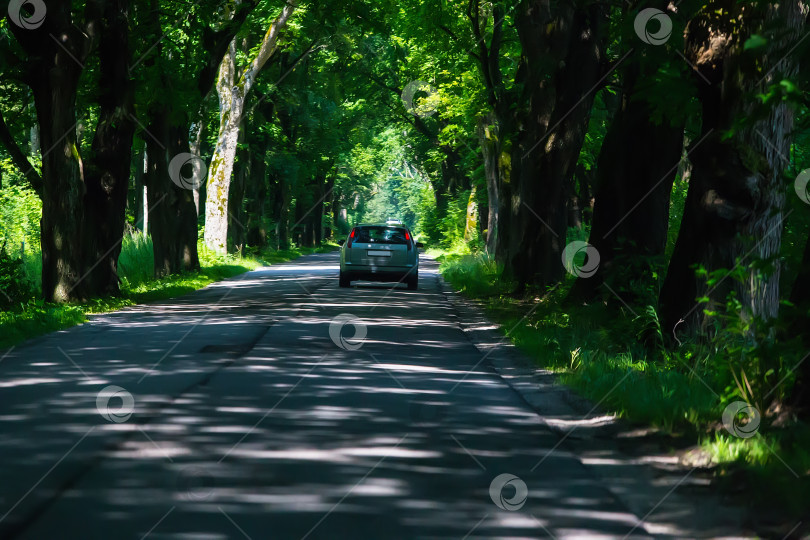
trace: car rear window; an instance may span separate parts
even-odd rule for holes
[[[400,244],[404,245],[408,243],[406,233],[406,229],[397,227],[381,227],[357,227],[355,234],[355,242],[359,243],[380,244]]]

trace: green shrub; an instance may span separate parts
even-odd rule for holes
[[[26,251],[36,252],[39,248],[40,238],[41,201],[33,190],[28,187],[5,183],[0,191],[0,240],[9,242],[7,248],[9,252],[16,253],[24,245]]]
[[[0,249],[0,308],[6,310],[26,301],[34,296],[34,292],[27,277],[24,267],[23,259],[11,257],[7,252],[5,242]]]
[[[145,236],[138,231],[131,234],[125,234],[122,245],[122,249],[118,261],[118,271],[124,288],[136,287],[152,280],[154,276],[153,245],[151,237]]]

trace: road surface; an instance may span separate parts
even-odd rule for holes
[[[500,377],[460,329],[457,314],[442,292],[435,262],[423,259],[418,292],[379,283],[338,288],[336,253],[308,256],[293,262],[251,272],[172,301],[136,307],[96,318],[93,322],[35,340],[4,355],[0,367],[0,539],[238,539],[491,538],[650,537],[643,516],[632,513],[576,452]]]

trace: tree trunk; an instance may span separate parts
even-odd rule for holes
[[[238,133],[244,110],[245,101],[259,73],[277,47],[279,33],[286,25],[295,8],[295,2],[290,2],[283,9],[280,15],[271,25],[265,35],[258,52],[242,75],[237,79],[235,75],[235,45],[231,44],[230,52],[223,58],[217,84],[217,90],[220,100],[220,125],[217,145],[212,158],[207,185],[205,245],[218,253],[226,253],[228,222],[228,198],[236,151]]]
[[[89,45],[86,35],[73,24],[71,17],[71,1],[62,0],[49,3],[48,14],[41,26],[35,29],[23,29],[14,24],[8,26],[27,55],[27,80],[33,92],[43,148],[52,149],[44,153],[42,160],[42,217],[41,222],[42,290],[45,301],[63,302],[82,299],[82,290],[77,289],[84,272],[81,226],[84,214],[82,204],[85,193],[82,160],[77,146],[76,127],[76,98],[79,78],[83,69],[75,59],[84,59]]]
[[[505,192],[508,184],[510,160],[507,152],[504,152],[499,121],[495,112],[491,111],[487,116],[478,119],[477,131],[482,151],[487,189],[488,204],[486,246],[486,250],[491,256],[495,256],[499,251],[499,244],[502,240],[502,231],[501,217],[505,218],[509,214],[500,212],[501,202],[501,193]]]
[[[251,176],[248,182],[247,207],[246,211],[247,217],[246,227],[247,233],[247,243],[252,246],[263,247],[267,245],[267,232],[265,222],[265,208],[267,197],[267,165],[264,153],[253,157],[251,169]]]
[[[596,85],[602,74],[607,19],[605,5],[593,4],[583,9],[563,2],[552,6],[541,0],[524,0],[516,10],[516,21],[523,52],[516,83],[524,89],[519,104],[518,113],[520,122],[512,152],[512,199],[510,203],[510,236],[505,261],[505,273],[517,279],[520,288],[531,282],[542,287],[559,282],[565,271],[560,259],[565,244],[566,224],[566,183],[570,182],[586,133]]]
[[[134,90],[128,70],[129,62],[129,0],[104,0],[99,49],[100,62],[99,97],[99,119],[92,145],[92,154],[86,169],[83,234],[86,275],[81,286],[88,291],[87,296],[116,295],[120,293],[117,267],[125,225],[126,202],[128,191],[134,129],[132,118],[134,111],[133,94]]]
[[[134,188],[133,211],[135,219],[135,228],[140,230],[146,236],[146,225],[147,221],[148,207],[145,201],[146,196],[145,185],[146,161],[146,147],[144,143],[144,146],[138,150],[135,156],[133,179]]]
[[[188,114],[184,105],[176,100],[155,99],[146,109],[146,137],[147,170],[145,180],[154,254],[154,270],[157,277],[198,270],[200,265],[197,250],[197,217],[192,189],[199,182],[200,178],[192,178],[189,164],[178,170],[170,169],[170,164],[176,168],[175,158],[187,163],[191,150],[188,138],[189,130]],[[160,38],[163,34],[160,18],[159,0],[148,0],[147,14],[143,23],[148,29],[149,42],[158,43],[156,54],[150,55],[144,63],[147,69],[154,72],[160,96],[173,94],[171,74],[162,65],[162,46]]]
[[[764,78],[769,85],[792,76],[796,69],[796,58],[784,58],[802,21],[796,0],[775,5],[765,4],[758,8],[739,5],[731,0],[718,0],[709,3],[687,28],[687,55],[712,85],[698,83],[703,115],[702,139],[692,145],[691,156],[693,167],[681,229],[661,295],[664,328],[668,333],[678,325],[678,331],[691,335],[708,328],[709,320],[695,300],[699,296],[709,297],[708,310],[724,305],[728,294],[733,290],[743,305],[743,316],[769,320],[777,315],[779,296],[779,262],[784,198],[781,175],[787,164],[782,156],[788,155],[792,116],[785,101],[763,105],[750,94],[763,91],[756,84]],[[739,267],[744,275],[740,283],[730,277],[709,288],[695,277],[694,264],[710,272]],[[757,51],[744,51],[743,46],[750,35],[773,32],[772,28],[789,29],[768,37],[768,45]]]
[[[169,117],[165,108],[158,105],[147,113],[151,119],[147,129],[150,135],[146,140],[148,160],[148,167],[146,181],[154,254],[154,265],[156,277],[200,269],[197,249],[197,224],[192,191],[181,187],[172,180],[172,174],[169,169],[169,162],[176,156],[189,153],[189,144],[186,129],[181,125],[169,125]],[[175,176],[180,173],[174,170]]]
[[[336,202],[337,199],[334,191],[335,181],[335,172],[327,176],[326,189],[328,194],[326,200],[327,207],[326,214],[332,214],[332,219],[328,222],[329,224],[325,229],[321,240],[328,240],[333,238],[335,230],[332,225],[335,222],[334,217]]]
[[[228,236],[229,240],[228,251],[233,252],[241,252],[245,244],[246,231],[244,209],[244,200],[248,179],[252,174],[252,156],[244,123],[239,129],[237,157],[228,202]]]
[[[159,92],[154,102],[147,107],[147,152],[150,157],[148,180],[150,210],[153,215],[153,243],[155,247],[155,268],[157,276],[199,269],[197,246],[197,218],[199,214],[200,183],[197,178],[190,184],[180,181],[188,190],[175,185],[169,174],[169,163],[181,153],[195,156],[192,160],[199,159],[203,124],[203,104],[216,79],[218,66],[234,37],[257,4],[257,0],[243,0],[223,10],[224,17],[218,29],[202,41],[206,54],[204,65],[196,75],[196,92],[183,94],[191,100],[165,100],[165,96],[174,94],[172,72],[163,65],[162,41],[165,35],[161,28],[159,0],[144,0],[137,5],[144,14],[143,24],[147,29],[147,42],[157,44],[157,53],[148,55],[143,64],[159,82]],[[195,139],[189,143],[190,121],[191,114],[196,114]]]
[[[810,334],[806,331],[810,324],[810,236],[805,244],[802,260],[799,266],[799,271],[791,291],[790,302],[795,306],[789,314],[788,329],[785,336],[789,339],[799,335],[806,347],[810,347]],[[791,403],[801,411],[804,418],[810,417],[810,359],[802,357],[801,362],[796,368],[797,380],[791,395]]]
[[[276,245],[276,249],[288,249],[290,246],[289,233],[289,219],[290,191],[288,181],[284,178],[283,174],[277,174],[275,180],[274,217],[276,224],[275,229]]]
[[[666,245],[669,220],[670,195],[683,148],[683,123],[655,125],[650,106],[637,95],[637,84],[653,79],[658,68],[657,62],[635,56],[624,74],[621,104],[609,127],[600,151],[595,180],[597,190],[589,243],[595,247],[600,256],[600,265],[591,277],[578,279],[571,295],[578,300],[591,300],[599,291],[599,286],[607,280],[611,282],[611,288],[640,294],[653,288],[639,285],[652,279],[653,268],[643,266],[644,260],[652,264],[652,258],[663,255]],[[655,298],[642,300],[655,303]],[[652,156],[647,159],[639,159],[639,156]]]
[[[465,223],[464,238],[466,242],[472,241],[477,235],[477,212],[478,210],[476,200],[476,189],[474,186],[470,192],[467,203]]]

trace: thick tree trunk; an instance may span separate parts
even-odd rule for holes
[[[806,331],[810,324],[810,238],[808,238],[804,250],[802,260],[799,266],[799,271],[791,291],[790,302],[795,306],[789,320],[787,334],[789,338],[800,336],[806,347],[810,347],[810,334]],[[810,417],[810,358],[800,358],[801,363],[796,366],[797,381],[791,396],[792,404],[802,411],[804,418]]]
[[[48,151],[43,155],[41,196],[43,201],[41,227],[42,274],[42,292],[46,301],[65,302],[82,298],[82,291],[77,288],[85,272],[82,245],[83,200],[85,193],[82,160],[77,146],[76,125],[76,95],[82,67],[75,59],[85,59],[89,43],[87,37],[71,20],[71,2],[67,0],[53,1],[48,6],[48,14],[41,26],[35,29],[24,29],[14,24],[8,25],[28,57],[27,81],[32,89],[40,128],[41,143]]]
[[[595,180],[597,188],[589,243],[596,248],[600,256],[600,264],[595,273],[587,279],[579,278],[571,294],[578,300],[589,300],[599,292],[599,286],[608,279],[611,289],[626,291],[649,288],[638,286],[644,281],[652,280],[652,268],[628,264],[663,255],[667,239],[670,195],[683,148],[683,125],[679,123],[657,125],[653,122],[650,107],[636,96],[636,85],[653,77],[658,66],[653,62],[642,67],[639,63],[648,59],[633,58],[634,63],[625,72],[621,106],[611,123],[600,151]],[[638,156],[651,156],[645,160]]]
[[[197,216],[192,188],[200,180],[184,181],[192,175],[188,164],[179,171],[170,171],[169,166],[177,156],[190,154],[188,114],[184,105],[176,100],[155,99],[147,108],[146,131],[144,138],[146,143],[147,169],[145,179],[148,207],[154,252],[154,268],[156,277],[198,270],[200,265],[197,250]],[[173,93],[171,74],[162,67],[162,43],[160,39],[162,33],[159,0],[148,0],[147,15],[143,24],[149,29],[149,42],[158,43],[156,54],[149,55],[144,63],[148,70],[154,71],[160,94],[164,96]]]
[[[175,99],[166,100],[165,96],[174,94],[172,73],[163,66],[162,42],[165,35],[161,28],[159,0],[143,0],[138,6],[144,14],[144,25],[148,30],[147,42],[157,44],[157,52],[147,56],[144,64],[159,81],[159,94],[148,108],[147,126],[153,126],[159,134],[150,129],[146,138],[148,153],[151,157],[148,176],[150,209],[153,214],[153,242],[155,246],[155,270],[158,275],[177,273],[199,269],[197,246],[197,218],[199,214],[200,192],[199,182],[195,181],[185,189],[174,184],[168,173],[168,164],[181,153],[200,157],[203,103],[215,82],[218,68],[230,43],[258,2],[254,0],[244,0],[226,8],[220,28],[203,40],[206,54],[205,63],[196,76],[197,83],[194,94],[183,94],[194,98],[187,101]],[[190,117],[196,113],[195,138],[189,143]],[[158,227],[169,227],[158,231]]]
[[[101,24],[101,37],[99,45],[100,75],[99,119],[92,146],[92,154],[86,170],[83,234],[86,275],[81,286],[91,296],[119,294],[118,262],[124,230],[134,130],[132,116],[134,112],[133,87],[128,71],[129,61],[129,0],[104,0]]]
[[[561,280],[564,272],[561,257],[565,242],[567,217],[565,195],[585,137],[596,85],[602,73],[607,21],[605,5],[596,4],[578,9],[564,2],[551,6],[541,0],[524,0],[516,10],[516,19],[523,52],[516,82],[524,88],[518,113],[521,120],[512,153],[512,174],[513,192],[509,207],[511,213],[508,251],[505,261],[505,273],[516,278],[520,287],[532,283],[542,286],[551,285]]]
[[[42,275],[42,290],[45,301],[61,302],[82,299],[81,291],[75,289],[79,284],[84,269],[80,231],[83,218],[82,202],[85,192],[82,174],[82,162],[78,151],[75,130],[75,102],[78,72],[68,65],[71,61],[66,53],[63,58],[57,61],[58,66],[50,66],[42,71],[43,81],[34,87],[43,144],[48,148],[58,147],[43,157],[42,169],[44,181],[41,229]],[[52,58],[63,56],[57,51],[53,51]]]
[[[778,255],[781,242],[783,198],[781,175],[786,165],[782,157],[788,154],[792,115],[784,101],[762,106],[751,94],[751,90],[762,91],[756,84],[767,74],[765,81],[770,84],[795,74],[796,59],[784,56],[802,20],[796,0],[776,5],[764,4],[758,9],[739,5],[731,0],[711,1],[687,28],[687,55],[712,85],[698,83],[703,111],[702,139],[692,145],[691,156],[693,167],[682,225],[661,295],[664,328],[668,333],[678,325],[678,333],[694,334],[708,328],[709,320],[695,299],[699,296],[708,296],[710,310],[724,305],[728,294],[733,290],[744,307],[742,316],[769,319],[777,315],[779,296],[779,273]],[[744,275],[742,283],[728,277],[710,288],[695,277],[694,264],[708,271],[740,267]],[[760,51],[743,51],[748,36],[778,27],[790,29],[769,38],[767,47]]]
[[[230,51],[223,59],[217,84],[217,89],[220,100],[220,123],[218,141],[211,163],[207,185],[205,245],[218,253],[226,253],[228,232],[228,201],[231,178],[233,171],[239,129],[242,119],[245,101],[259,73],[277,47],[279,33],[286,25],[295,8],[295,2],[290,2],[285,6],[277,19],[273,22],[265,35],[259,50],[244,73],[239,77],[235,77],[235,47],[232,43]]]
[[[169,117],[164,107],[158,106],[147,113],[151,119],[147,129],[150,135],[146,140],[148,161],[146,181],[154,254],[154,265],[156,277],[200,269],[197,249],[197,223],[192,191],[178,186],[172,179],[169,169],[169,163],[174,156],[190,152],[187,133],[183,126],[172,126],[168,124]]]

